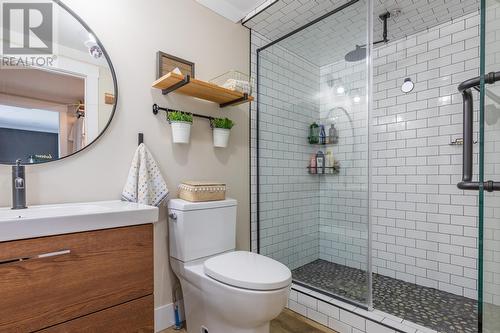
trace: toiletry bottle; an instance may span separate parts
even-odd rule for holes
[[[323,152],[322,151],[318,151],[316,155],[316,163],[317,173],[320,174],[324,174],[325,172],[325,157]]]
[[[337,130],[334,123],[332,123],[330,128],[329,131],[329,143],[334,144],[338,143],[338,135]]]
[[[313,154],[311,157],[310,162],[309,169],[309,173],[312,174],[316,174],[317,172],[316,155]]]
[[[319,143],[319,125],[316,123],[314,123],[310,125],[309,132],[309,143],[311,144],[315,144]]]
[[[324,125],[320,125],[320,138],[319,143],[322,144],[326,144],[326,134]]]
[[[337,162],[336,162],[332,151],[330,151],[329,160],[329,164],[331,167],[330,171],[331,171],[332,174],[336,173],[338,171],[335,168],[337,164]]]
[[[330,162],[331,162],[331,160],[332,152],[329,150],[327,150],[325,156],[325,173],[327,174],[331,174],[333,170],[332,167],[333,167]]]

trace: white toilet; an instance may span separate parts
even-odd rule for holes
[[[286,305],[292,279],[290,270],[284,265],[272,259],[246,251],[235,251],[236,219],[237,202],[232,199],[220,201],[192,203],[177,198],[169,201],[169,217],[170,262],[173,270],[181,282],[184,298],[184,303],[188,333],[269,333],[270,321],[279,315]]]

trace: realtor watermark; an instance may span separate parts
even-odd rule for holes
[[[2,55],[0,62],[0,69],[4,68],[4,67],[8,68],[37,67],[41,67],[54,66],[55,62],[57,58],[56,56],[33,56],[29,57],[15,56],[6,56]]]
[[[54,55],[54,11],[53,3],[45,1],[33,2],[23,2],[0,0],[2,12],[1,16],[2,22],[2,44],[0,68],[46,67],[53,66],[56,58]]]

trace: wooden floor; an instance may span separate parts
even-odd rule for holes
[[[296,313],[286,309],[282,312],[280,316],[271,322],[271,333],[337,333],[334,331],[329,329],[306,318]],[[185,333],[185,330],[175,330],[171,328],[159,333]]]

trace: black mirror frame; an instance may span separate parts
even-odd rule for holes
[[[109,127],[114,117],[116,110],[118,102],[118,87],[116,73],[108,53],[97,36],[89,26],[83,20],[83,19],[67,6],[60,0],[52,0],[52,2],[58,5],[65,10],[77,20],[88,32],[94,36],[97,44],[102,51],[108,65],[110,69],[113,80],[114,92],[114,98],[115,98],[112,112],[111,113],[108,122],[98,136],[85,146],[79,150],[68,155],[59,158],[54,160],[39,162],[31,164],[29,163],[23,165],[28,166],[46,164],[48,163],[60,161],[73,156],[83,151],[94,144],[96,142],[102,137]],[[15,165],[15,161],[12,163],[3,165]]]

